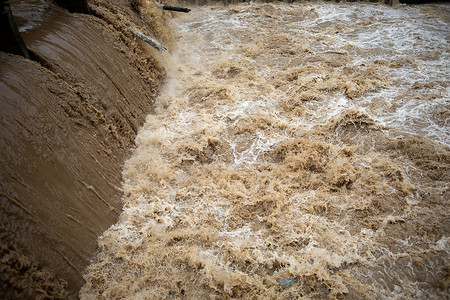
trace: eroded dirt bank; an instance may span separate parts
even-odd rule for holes
[[[1,134],[0,151],[0,207],[0,258],[0,298],[7,298],[76,297],[82,282],[81,273],[96,250],[98,235],[116,221],[121,209],[121,196],[120,185],[122,164],[134,142],[134,138],[146,115],[153,111],[153,103],[165,74],[164,68],[152,57],[151,50],[134,38],[128,29],[133,27],[170,45],[170,31],[164,28],[164,15],[158,7],[139,1],[89,1],[94,16],[71,14],[54,5],[53,1],[11,1],[11,6],[25,42],[39,63],[0,52],[0,130]],[[158,20],[158,25],[149,21],[150,19]]]

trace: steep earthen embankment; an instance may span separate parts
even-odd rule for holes
[[[170,45],[170,34],[148,21],[150,16],[164,25],[164,14],[158,7],[136,1],[90,1],[93,16],[69,13],[50,2],[40,2],[39,9],[45,10],[37,25],[21,34],[36,61],[31,61],[18,56],[0,53],[0,179],[0,258],[0,298],[8,298],[75,297],[82,283],[81,273],[97,249],[97,236],[115,222],[121,209],[121,166],[134,142],[134,138],[146,115],[153,111],[152,102],[160,88],[165,72],[141,41],[137,41],[127,29],[134,27]],[[11,4],[19,25],[26,20],[20,18],[20,2]]]

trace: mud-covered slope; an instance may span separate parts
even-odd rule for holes
[[[0,52],[0,167],[0,231],[1,237],[0,298],[75,297],[82,283],[81,273],[96,250],[98,235],[116,221],[121,208],[121,166],[146,115],[152,112],[152,104],[164,76],[164,70],[152,57],[148,49],[126,29],[132,26],[147,34],[169,42],[168,34],[160,34],[150,25],[145,14],[156,7],[142,7],[140,3],[130,4],[126,1],[90,1],[93,16],[71,14],[54,5],[52,1],[12,1],[11,5],[26,44],[33,54],[34,61]],[[164,22],[164,15],[156,10],[155,14]]]

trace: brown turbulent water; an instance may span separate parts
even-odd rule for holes
[[[177,41],[171,53],[160,56],[167,68],[169,78],[162,93],[155,103],[155,113],[148,116],[136,139],[137,146],[123,169],[123,210],[118,221],[99,238],[99,252],[85,272],[86,283],[79,292],[82,299],[228,299],[233,298],[256,299],[340,298],[359,299],[444,299],[449,297],[449,185],[450,141],[449,126],[449,22],[450,8],[449,4],[391,7],[367,3],[345,4],[307,2],[194,7],[192,12],[173,18]]]
[[[163,12],[150,0],[88,1],[95,16],[69,14],[48,0],[11,1],[11,5],[23,38],[39,64],[13,55],[0,54],[1,139],[0,226],[0,298],[74,298],[83,282],[80,275],[96,248],[96,236],[117,219],[122,189],[124,210],[118,223],[105,232],[99,241],[100,251],[85,272],[86,283],[79,294],[82,299],[235,298],[279,299],[302,298],[401,298],[449,299],[448,216],[449,115],[448,78],[449,6],[444,4],[393,8],[375,4],[285,3],[195,7],[190,14],[173,16],[173,26],[167,26]],[[119,190],[121,164],[145,115],[151,112],[165,65],[169,79],[136,140],[137,148],[123,169],[123,187]],[[136,28],[172,49],[163,55],[134,38],[129,29]]]

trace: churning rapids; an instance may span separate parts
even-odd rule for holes
[[[83,276],[86,282],[80,292],[81,299],[182,299],[254,299],[343,298],[356,299],[410,298],[439,299],[449,297],[449,162],[449,152],[450,8],[449,4],[391,7],[367,3],[349,4],[319,3],[249,3],[236,5],[195,7],[191,13],[174,17],[173,24],[178,34],[176,49],[164,58],[169,77],[163,92],[155,102],[155,114],[149,115],[136,140],[136,149],[125,165],[123,173],[124,208],[118,223],[105,232],[99,240],[99,252]]]

